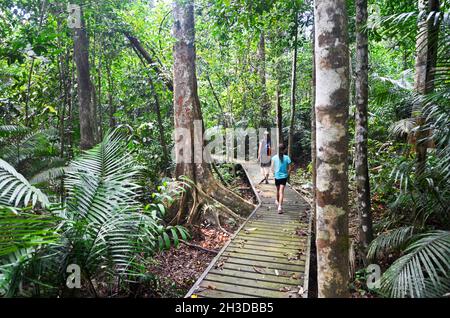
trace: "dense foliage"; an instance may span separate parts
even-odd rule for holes
[[[162,0],[64,1],[5,0],[0,4],[0,294],[8,296],[25,295],[66,295],[64,274],[69,264],[77,263],[88,273],[83,282],[89,284],[91,296],[98,292],[95,281],[129,290],[133,284],[151,282],[152,276],[145,269],[153,253],[188,236],[184,228],[166,226],[162,220],[165,208],[157,193],[172,174],[174,163],[164,153],[172,151],[173,110],[170,83],[173,58],[171,2]],[[414,91],[417,24],[420,15],[415,1],[369,0],[369,40],[369,166],[376,237],[366,252],[368,260],[382,264],[383,274],[380,288],[370,292],[387,297],[440,297],[450,291],[450,32],[450,2],[442,0],[439,13],[433,12],[426,18],[439,27],[437,62],[434,71],[434,90],[424,96]],[[271,126],[276,123],[276,93],[281,95],[283,132],[286,143],[289,130],[291,63],[294,45],[298,48],[293,158],[302,169],[310,164],[313,57],[313,6],[310,0],[287,1],[197,0],[195,6],[198,87],[205,127],[260,127],[262,104],[269,103]],[[89,42],[90,74],[99,144],[94,148],[83,153],[79,147],[80,129],[73,31],[68,22],[68,2],[82,5]],[[425,142],[429,144],[425,170],[417,173],[414,135],[420,130],[428,132]],[[351,65],[355,65],[355,2],[348,0]],[[353,98],[350,107],[350,132],[353,137],[355,102]],[[262,34],[265,41],[264,61],[259,53]],[[426,120],[419,126],[415,120],[418,110]],[[350,181],[357,179],[350,157]],[[152,60],[145,59],[136,42]],[[260,81],[262,70],[267,81]]]

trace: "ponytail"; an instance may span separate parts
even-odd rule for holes
[[[283,158],[284,156],[285,148],[284,144],[280,143],[279,148],[278,154],[279,156],[280,161],[282,162],[284,158]]]

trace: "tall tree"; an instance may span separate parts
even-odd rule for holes
[[[276,91],[276,113],[277,121],[276,119],[277,125],[277,141],[276,145],[278,146],[283,143],[284,140],[283,135],[282,116],[281,94],[279,84]]]
[[[416,51],[415,76],[414,89],[419,95],[418,101],[415,106],[414,114],[418,128],[415,137],[416,142],[415,146],[416,152],[416,173],[420,175],[424,172],[426,164],[427,152],[427,145],[426,138],[430,132],[424,127],[425,119],[422,114],[423,102],[421,96],[428,94],[434,90],[434,69],[436,65],[439,27],[434,18],[430,19],[429,14],[433,12],[435,13],[439,12],[440,4],[439,0],[419,0],[418,3],[419,10],[422,15],[419,23],[416,44]]]
[[[349,103],[349,60],[347,30],[347,12],[345,0],[315,0],[315,49],[316,83],[315,109],[316,113],[317,178],[316,199],[316,238],[318,282],[318,297],[348,297],[349,270],[348,249],[349,244],[348,227],[348,138],[347,124]]]
[[[261,91],[261,98],[260,121],[260,127],[268,128],[270,124],[269,116],[270,108],[270,104],[268,100],[266,82],[266,63],[265,40],[265,34],[263,29],[260,34],[260,38],[259,38],[257,54],[258,58],[258,74],[260,79]]]
[[[373,238],[370,193],[370,183],[368,169],[367,144],[368,132],[368,37],[366,29],[367,19],[368,15],[367,10],[367,0],[356,0],[356,44],[357,48],[356,55],[356,75],[355,88],[356,110],[356,131],[355,135],[356,139],[355,162],[357,197],[357,207],[360,220],[360,229],[359,234],[361,243],[366,249]]]
[[[312,172],[311,176],[312,180],[312,187],[313,201],[314,203],[312,208],[313,218],[313,223],[315,226],[316,210],[316,174],[317,176],[316,164],[317,160],[316,159],[317,154],[316,149],[316,128],[315,105],[316,83],[316,76],[315,53],[315,27],[313,22],[312,37],[313,44],[312,47],[312,85],[311,92],[312,96],[311,101],[312,106],[311,115],[311,158]]]
[[[81,23],[80,27],[74,29],[74,35],[73,39],[74,43],[74,57],[76,65],[77,74],[79,109],[80,131],[80,148],[84,150],[92,148],[96,142],[96,116],[93,103],[92,102],[92,87],[90,75],[89,56],[89,43],[82,11],[81,12]]]
[[[297,56],[298,50],[297,46],[298,34],[298,12],[295,13],[294,30],[294,37],[292,62],[291,77],[291,92],[290,101],[291,105],[290,116],[290,125],[288,139],[288,156],[292,158],[293,140],[294,135],[295,115],[296,94],[297,78]]]
[[[173,32],[175,42],[173,51],[174,59],[173,73],[174,95],[174,112],[176,177],[184,176],[190,179],[193,185],[192,191],[185,194],[180,202],[179,210],[176,219],[180,222],[193,222],[197,219],[196,208],[206,201],[212,201],[221,212],[233,217],[239,217],[236,213],[248,215],[255,206],[224,187],[214,179],[210,166],[203,158],[203,121],[197,87],[195,39],[193,0],[173,0],[173,15],[174,19]],[[200,128],[200,137],[198,131]]]

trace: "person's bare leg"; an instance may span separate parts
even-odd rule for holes
[[[260,171],[263,178],[259,183],[262,184],[260,183],[264,182],[265,178],[265,173],[266,175],[265,168],[266,167],[260,167]]]
[[[264,172],[265,174],[265,181],[267,185],[269,182],[268,180],[269,176],[269,169],[270,168],[266,167]]]
[[[278,213],[282,214],[282,206],[284,198],[284,193],[285,185],[280,185],[279,188],[278,203],[279,201],[278,209]]]
[[[279,205],[279,194],[280,186],[278,185],[277,184],[276,189],[277,189],[276,198],[275,204],[278,205]]]

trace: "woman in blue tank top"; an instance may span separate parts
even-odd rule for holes
[[[280,144],[278,154],[272,157],[272,170],[274,173],[275,183],[277,190],[277,194],[275,203],[278,207],[278,213],[282,215],[282,205],[284,197],[284,191],[291,168],[291,160],[289,156],[285,154],[285,148],[284,144]]]

